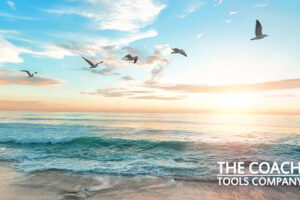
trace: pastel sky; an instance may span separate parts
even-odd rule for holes
[[[300,58],[299,54],[300,34],[300,4],[299,0],[166,0],[54,0],[49,1],[33,0],[0,0],[0,110],[86,111],[125,112],[242,112],[300,114]],[[259,41],[249,41],[254,35],[255,19],[259,19],[263,26],[263,33],[270,35]],[[103,60],[105,62],[98,68],[91,70],[81,55],[95,62]],[[128,52],[139,57],[137,64],[121,60]],[[188,57],[177,54],[171,54],[171,48],[185,49]],[[39,73],[33,78],[27,77],[23,69]]]

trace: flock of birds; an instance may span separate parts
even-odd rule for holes
[[[257,21],[256,19],[255,36],[256,37],[249,39],[252,40],[257,40],[262,39],[268,36],[268,35],[262,33],[262,26],[258,19]],[[122,59],[128,61],[133,61],[134,64],[136,64],[138,60],[138,56],[134,56],[130,54],[128,54]],[[84,57],[81,57],[91,66],[88,68],[97,68],[99,65],[100,64],[104,63],[104,61],[101,61],[97,63],[93,63],[93,62]],[[187,56],[186,52],[182,49],[174,48],[172,48],[172,54],[180,54],[186,57],[188,57]],[[36,72],[32,73],[27,70],[21,70],[21,72],[23,72],[27,73],[28,77],[33,78],[35,74],[39,74]]]
[[[133,61],[134,64],[136,64],[138,60],[138,56],[133,56],[130,54],[126,55],[123,59],[123,60],[132,61]],[[91,66],[88,68],[94,68],[98,67],[98,65],[103,63],[105,61],[103,61],[96,63],[91,62],[91,61],[84,57],[81,57]],[[176,53],[181,54],[187,57],[187,55],[183,49],[173,48],[172,50],[174,51],[170,53],[172,53],[172,54]]]

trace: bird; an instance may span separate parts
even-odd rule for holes
[[[93,63],[89,60],[83,57],[82,58],[91,66],[88,68],[94,68],[98,67],[99,64],[103,63],[103,61],[99,62],[95,64]]]
[[[183,49],[173,48],[172,50],[174,51],[170,53],[174,54],[177,53],[184,55],[186,58],[187,56],[187,55]]]
[[[133,56],[130,54],[126,55],[123,59],[125,59],[129,61],[135,61],[133,63],[135,64],[137,62],[138,58],[138,56]]]
[[[29,71],[25,70],[21,70],[21,72],[24,72],[28,74],[28,77],[32,77],[30,78],[34,77],[35,74],[39,74],[37,72],[31,73]]]
[[[255,31],[256,37],[255,37],[250,40],[255,40],[264,39],[262,38],[269,36],[265,34],[262,34],[262,26],[260,22],[258,21],[260,20],[256,20],[256,26]]]

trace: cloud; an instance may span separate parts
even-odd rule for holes
[[[146,66],[163,66],[168,65],[170,64],[170,60],[167,58],[162,57],[158,56],[154,55],[156,56],[149,56],[144,59],[146,60],[143,60],[138,64],[143,67]],[[160,54],[159,52],[158,55]]]
[[[151,100],[181,100],[187,98],[186,96],[169,96],[171,97],[165,96],[137,96],[135,97],[129,97],[132,99],[136,99]]]
[[[152,93],[152,91],[144,90],[127,90],[123,88],[107,88],[105,89],[99,89],[95,92],[88,92],[84,91],[80,93],[82,94],[93,95],[99,95],[105,97],[124,97],[133,96],[137,94],[143,94]]]
[[[232,21],[233,20],[229,19],[224,22],[227,24],[228,24],[232,22]]]
[[[121,74],[115,72],[112,72],[116,69],[112,67],[106,67],[105,69],[97,70],[98,69],[84,68],[85,67],[81,68],[81,70],[86,71],[99,75],[106,76],[117,75],[117,76]]]
[[[149,81],[153,82],[154,81],[159,77],[162,72],[164,68],[163,66],[158,66],[160,67],[154,68],[152,69],[151,74],[151,80]]]
[[[24,107],[22,106],[28,107],[32,107],[32,105],[36,105],[35,106],[39,105],[39,106],[44,104],[44,102],[40,101],[36,101],[20,100],[0,100],[0,106],[19,106]]]
[[[192,2],[192,6],[191,4],[186,10],[185,8],[184,14],[181,15],[180,18],[184,18],[200,9],[201,7],[204,3],[205,2],[199,1],[196,1]]]
[[[20,34],[20,32],[15,30],[0,30],[0,34]]]
[[[168,91],[173,91],[189,93],[234,93],[255,92],[276,91],[283,90],[296,89],[300,89],[300,79],[287,79],[285,80],[275,81],[258,83],[246,84],[224,85],[191,85],[179,84],[168,86],[161,86],[160,84],[156,83],[157,84],[148,85],[148,87],[160,89]]]
[[[11,1],[8,1],[6,2],[9,7],[14,10],[16,9],[15,4],[15,3]]]
[[[28,48],[20,46],[15,45],[7,40],[0,36],[0,53],[1,51],[0,58],[0,63],[4,63],[8,62],[13,63],[21,63],[25,60],[19,56],[22,54],[29,54],[39,56],[44,56],[53,58],[57,59],[61,59],[65,57],[66,56],[71,56],[75,55],[75,54],[71,52],[71,51],[58,46],[52,45],[43,46],[41,51],[34,51]],[[10,33],[15,34],[15,31],[1,30],[0,33],[7,34],[5,33]]]
[[[154,46],[156,47],[154,48],[159,49],[154,52],[156,54],[147,57],[142,61],[138,64],[143,67],[153,67],[151,71],[151,78],[145,82],[148,84],[151,84],[156,81],[155,80],[159,78],[161,74],[165,67],[169,65],[171,62],[170,58],[164,56],[167,56],[171,54],[172,50],[169,44],[159,44]]]
[[[40,51],[41,52],[32,51],[29,53],[36,55],[42,56],[46,56],[52,58],[58,59],[62,59],[66,56],[73,56],[77,55],[75,54],[69,50],[58,46],[52,45],[46,45],[48,46],[44,46],[44,50]]]
[[[85,38],[81,41],[75,40],[56,44],[62,48],[67,50],[73,52],[73,54],[95,56],[99,54],[105,59],[105,63],[108,64],[120,65],[122,63],[116,61],[120,61],[119,55],[120,57],[126,51],[133,51],[128,47],[123,47],[135,41],[143,39],[157,36],[157,32],[153,30],[149,30],[142,32],[125,34],[123,37],[114,39],[100,38]],[[77,34],[75,37],[79,37]],[[135,52],[138,50],[134,50]]]
[[[149,56],[146,61],[147,62],[142,63],[141,66],[145,66],[150,65],[155,66],[151,71],[151,76],[150,80],[146,81],[148,84],[152,83],[157,79],[159,78],[162,72],[166,66],[170,64],[170,60],[168,58],[164,58],[157,56]]]
[[[104,89],[99,89],[95,92],[88,92],[84,91],[79,94],[92,95],[99,95],[105,97],[127,97],[131,99],[135,99],[152,100],[179,100],[184,99],[187,97],[185,96],[166,96],[154,95],[154,93],[153,91],[145,90],[129,90],[122,88],[108,88]],[[144,95],[146,94],[153,94],[151,95]]]
[[[202,36],[202,34],[200,32],[196,37],[196,39],[200,39]]]
[[[263,7],[269,6],[268,5],[268,0],[265,0],[264,3],[260,4],[258,4],[254,5],[254,8]]]
[[[92,20],[95,25],[96,29],[107,30],[113,30],[126,31],[133,32],[145,27],[153,22],[159,14],[166,6],[154,0],[129,0],[125,1],[121,0],[110,1],[106,0],[74,0],[77,4],[73,3],[74,7],[68,7],[61,9],[51,9],[46,11],[53,13],[68,15],[78,15]]]
[[[264,4],[258,4],[254,5],[254,8],[261,7],[265,7],[269,5],[266,3]]]
[[[29,78],[25,73],[13,70],[0,70],[0,85],[22,85],[41,86],[51,86],[60,85],[64,83],[60,80],[54,79],[43,77],[38,75],[33,78]]]
[[[123,80],[128,81],[134,81],[135,79],[130,76],[124,76],[120,78]]]
[[[37,18],[33,18],[29,17],[19,16],[6,13],[0,12],[0,16],[3,17],[4,17],[17,20],[26,20],[33,21],[38,20]]]
[[[234,15],[238,13],[238,12],[233,11],[229,13],[230,15]]]
[[[154,46],[154,47],[159,50],[155,51],[155,54],[158,56],[166,56],[171,54],[172,50],[173,49],[171,49],[169,44],[158,44]]]
[[[218,6],[223,3],[223,0],[213,0],[217,3],[214,5],[215,7]]]
[[[0,63],[10,62],[13,63],[19,63],[23,62],[23,60],[19,55],[23,53],[31,53],[32,51],[23,47],[16,46],[1,37],[0,38]]]

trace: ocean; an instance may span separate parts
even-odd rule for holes
[[[160,177],[169,184],[177,180],[185,180],[207,182],[215,181],[218,170],[217,161],[241,161],[248,163],[255,161],[281,162],[286,161],[300,161],[300,116],[268,115],[252,115],[198,114],[152,114],[90,113],[20,112],[0,112],[0,160],[7,163],[14,171],[25,174],[50,173],[57,171],[67,172],[85,177],[92,177],[102,181],[101,177],[118,178],[153,178]],[[99,189],[103,189],[103,184]]]

